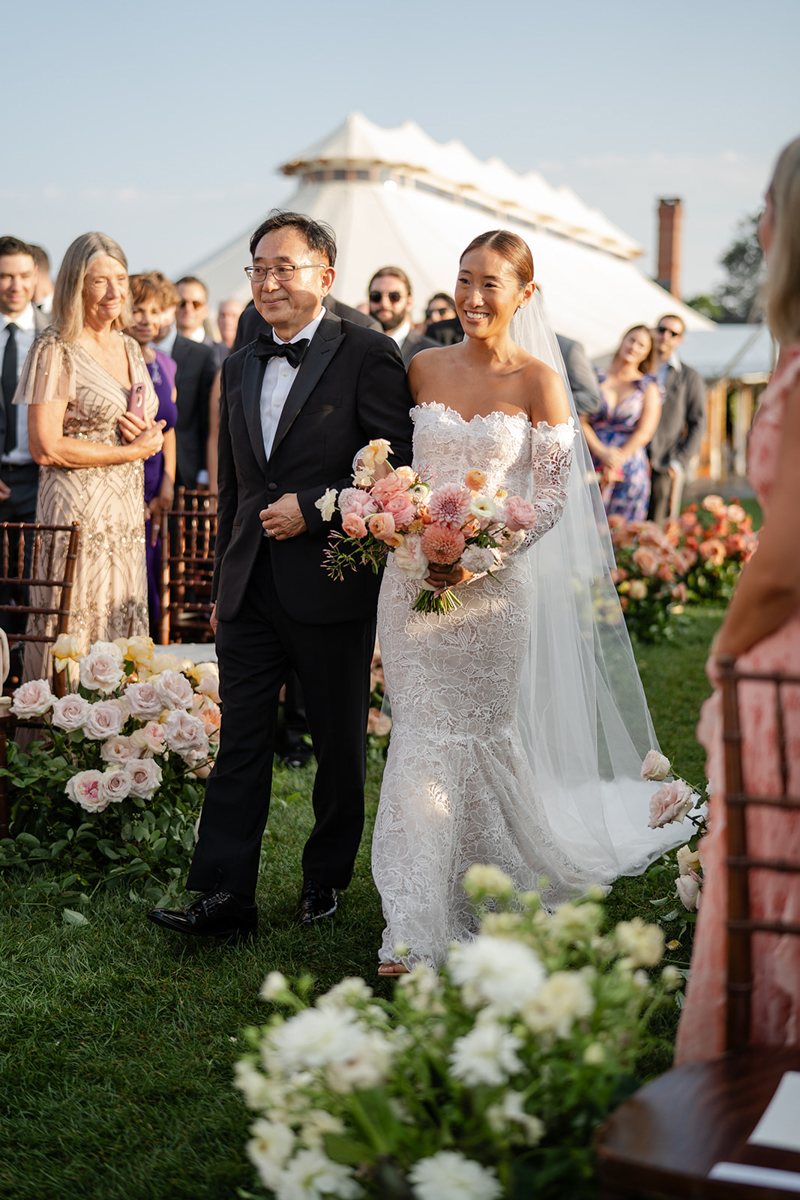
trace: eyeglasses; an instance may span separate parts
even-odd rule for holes
[[[202,300],[181,299],[176,307],[181,308],[187,308],[191,306],[194,310],[198,310],[202,308],[206,302]]]
[[[244,271],[252,283],[264,283],[271,273],[276,281],[282,283],[291,281],[296,271],[304,269],[321,268],[326,270],[326,264],[302,264],[300,265],[283,265],[266,267],[256,266],[245,266]]]
[[[397,291],[393,291],[385,293],[377,291],[371,291],[369,294],[369,303],[376,304],[380,303],[383,299],[387,299],[391,304],[396,304],[404,299],[403,295]]]
[[[674,338],[678,338],[682,336],[682,331],[675,331],[660,325],[656,327],[655,333],[656,332],[663,335],[668,335]]]

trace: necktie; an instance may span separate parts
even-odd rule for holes
[[[302,339],[293,343],[277,342],[267,334],[259,334],[254,352],[256,357],[267,361],[273,357],[285,357],[292,367],[298,368],[302,362],[309,345],[309,339]]]
[[[7,454],[17,446],[17,414],[13,402],[17,384],[17,367],[18,361],[16,335],[18,328],[15,323],[11,322],[6,326],[7,338],[3,358],[1,379],[6,421],[3,452]]]

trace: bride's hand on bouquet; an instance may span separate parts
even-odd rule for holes
[[[454,564],[449,566],[430,563],[428,576],[426,582],[434,588],[434,595],[439,596],[446,590],[468,581],[473,578],[473,574],[465,569],[459,564]]]

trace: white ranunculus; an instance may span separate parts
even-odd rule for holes
[[[68,732],[73,732],[83,727],[90,707],[88,700],[76,694],[69,694],[56,700],[53,706],[51,719],[54,726]]]
[[[664,951],[664,933],[660,927],[645,923],[639,916],[628,922],[620,922],[615,929],[615,938],[622,953],[628,956],[632,967],[653,967],[662,959]]]
[[[578,971],[555,971],[547,980],[538,993],[522,1010],[522,1019],[532,1032],[550,1034],[557,1038],[567,1038],[571,1034],[575,1021],[589,1017],[595,1008],[595,997],[584,975]]]
[[[138,759],[139,749],[130,738],[123,735],[114,735],[107,740],[101,748],[101,758],[108,763],[126,766],[133,760]]]
[[[524,1066],[516,1052],[523,1044],[520,1038],[495,1020],[478,1021],[468,1034],[455,1040],[449,1059],[453,1076],[461,1080],[469,1086],[489,1085],[498,1086],[507,1082],[510,1076],[523,1070]]]
[[[153,680],[152,687],[163,703],[163,707],[171,710],[178,709],[188,710],[192,707],[194,693],[191,683],[180,671],[164,670]]]
[[[440,1150],[433,1156],[419,1160],[411,1169],[408,1176],[415,1200],[499,1200],[503,1190],[494,1170],[468,1159],[457,1151]]]
[[[11,712],[19,718],[28,718],[43,715],[52,707],[56,699],[52,692],[48,682],[42,679],[25,682],[14,691]]]
[[[468,512],[480,521],[490,521],[494,520],[497,514],[497,507],[493,500],[484,496],[474,496],[469,508]]]
[[[121,802],[129,795],[131,788],[131,777],[126,768],[122,767],[112,767],[102,773],[100,781],[100,794],[110,802]]]
[[[455,946],[450,952],[448,959],[449,972],[454,982],[462,987],[464,1000],[471,1007],[491,1004],[500,1015],[516,1014],[541,988],[546,978],[546,972],[535,952],[522,943],[503,938],[481,935],[472,942]]]
[[[80,670],[80,682],[89,691],[100,691],[106,694],[114,691],[120,684],[124,676],[122,657],[118,648],[111,643],[95,643],[88,654],[79,660]]]
[[[181,708],[177,708],[169,713],[163,727],[165,740],[170,750],[179,754],[184,754],[195,751],[208,751],[208,742],[204,722],[197,717],[191,715]]]
[[[162,771],[160,766],[152,757],[132,760],[127,765],[127,770],[131,777],[130,795],[144,799],[151,799],[162,782]]]
[[[394,561],[398,569],[409,578],[422,580],[427,576],[429,568],[429,561],[422,551],[421,544],[421,536],[414,534],[406,536],[403,542],[394,552]]]
[[[336,507],[337,490],[329,487],[320,498],[315,502],[315,506],[320,511],[322,519],[327,522],[331,520]]]
[[[257,1119],[251,1126],[252,1137],[246,1145],[246,1153],[258,1171],[259,1176],[266,1187],[275,1190],[279,1184],[282,1172],[291,1154],[295,1144],[295,1136],[291,1128],[285,1124],[268,1121],[264,1119]]]
[[[217,704],[220,702],[219,685],[219,679],[218,675],[204,675],[198,682],[196,690],[199,694],[206,696]]]
[[[277,1200],[321,1200],[325,1197],[336,1197],[340,1200],[356,1200],[363,1195],[363,1188],[355,1181],[352,1168],[336,1163],[328,1158],[320,1148],[301,1150],[288,1164],[275,1189]]]
[[[107,701],[98,701],[90,705],[84,724],[84,731],[87,737],[93,740],[103,740],[120,734],[125,722],[125,717],[123,712],[113,700]]]
[[[148,720],[159,717],[165,706],[160,695],[150,681],[131,683],[125,689],[124,695],[130,706],[132,715],[138,719]]]

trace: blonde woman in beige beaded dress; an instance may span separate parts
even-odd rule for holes
[[[48,524],[81,523],[81,537],[72,599],[69,632],[77,636],[83,654],[94,641],[148,634],[144,520],[143,461],[163,448],[162,423],[156,423],[157,400],[139,345],[121,331],[130,321],[127,262],[119,245],[102,233],[92,232],[77,238],[67,250],[56,282],[53,305],[53,326],[38,337],[29,351],[14,402],[27,404],[30,454],[41,467],[36,521]],[[44,677],[49,671],[49,648],[43,643],[27,643],[24,678]],[[145,419],[127,413],[130,390],[137,384],[144,386]],[[31,604],[48,603],[49,590],[31,588]],[[31,617],[32,627],[43,632],[57,618]]]

